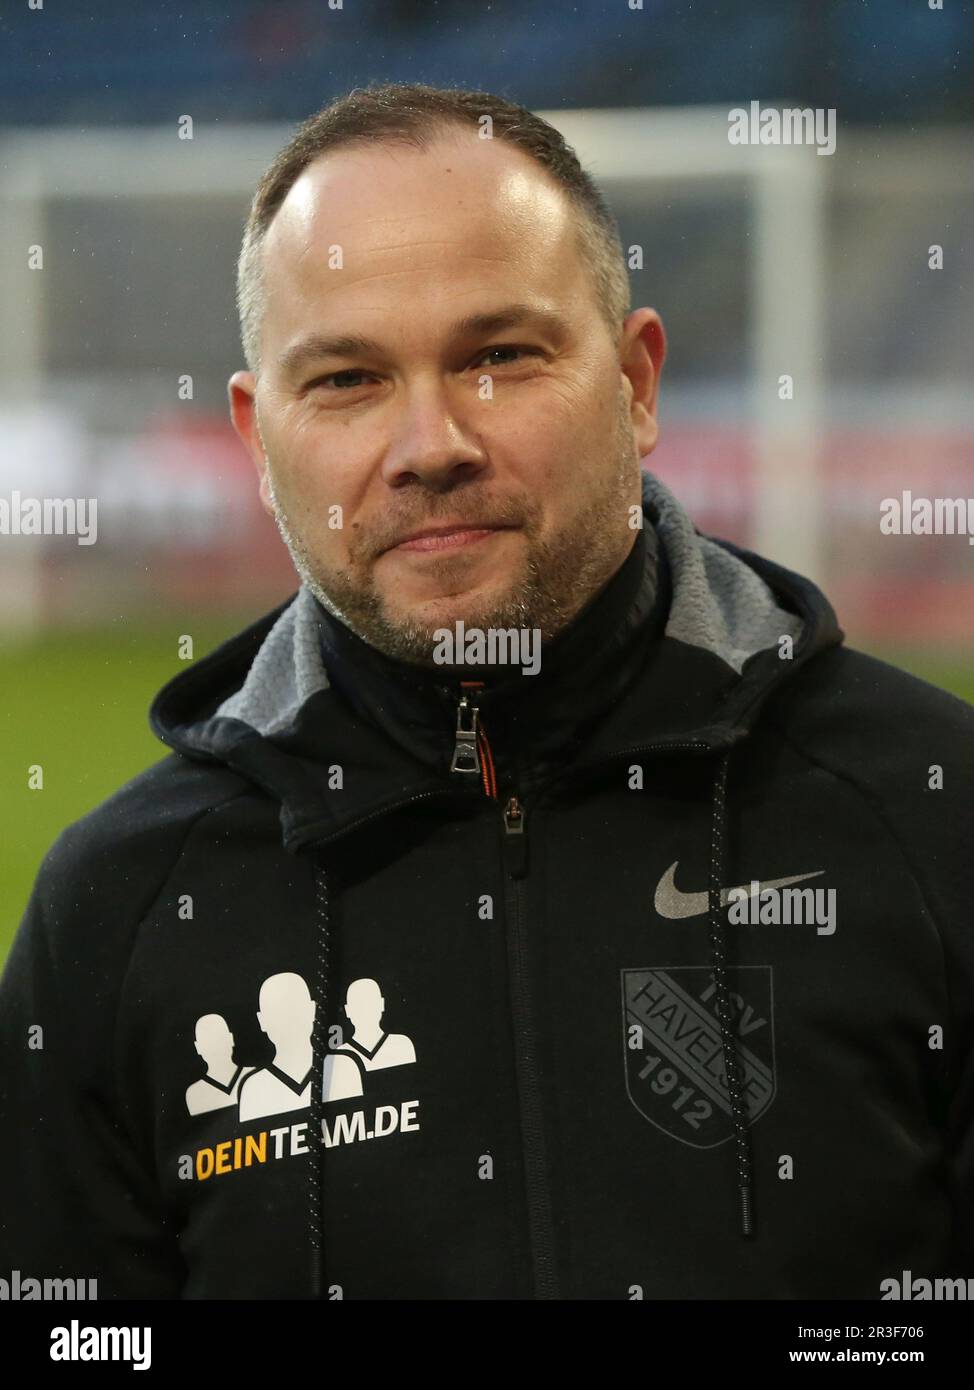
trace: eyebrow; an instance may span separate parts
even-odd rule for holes
[[[448,331],[452,338],[474,337],[527,325],[535,325],[558,337],[564,336],[569,328],[566,320],[555,311],[523,304],[512,304],[493,312],[470,315],[454,322]],[[382,346],[374,340],[358,334],[328,335],[312,333],[282,353],[277,360],[278,366],[287,377],[297,375],[304,366],[323,357],[351,357],[371,354],[382,355]]]

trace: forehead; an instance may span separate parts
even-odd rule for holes
[[[563,304],[580,296],[580,282],[588,278],[579,251],[573,205],[551,175],[521,150],[499,139],[481,140],[475,130],[450,128],[423,150],[388,143],[343,147],[314,161],[294,183],[268,231],[264,247],[265,327],[278,340],[305,326],[323,311],[385,316],[406,306],[455,319],[495,291],[522,300],[535,296],[549,304]]]

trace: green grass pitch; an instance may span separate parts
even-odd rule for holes
[[[152,697],[167,679],[188,665],[178,657],[179,628],[45,635],[32,641],[0,647],[4,695],[0,715],[0,960],[4,959],[24,909],[40,861],[61,830],[167,752],[148,730],[147,711]],[[874,654],[974,703],[974,651],[967,661],[901,648],[874,650]],[[247,623],[247,618],[192,632],[196,659]],[[34,764],[43,768],[43,790],[30,790],[27,770]]]

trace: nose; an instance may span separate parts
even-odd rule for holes
[[[397,411],[390,441],[383,460],[382,477],[392,487],[416,480],[433,488],[445,488],[476,474],[488,465],[487,451],[466,416],[464,406],[446,382],[427,378],[404,387],[401,398],[393,408]]]

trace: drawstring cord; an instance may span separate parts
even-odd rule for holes
[[[324,1230],[322,1165],[323,1161],[323,1082],[324,1074],[326,990],[328,977],[329,921],[328,883],[323,864],[319,861],[315,866],[316,938],[317,948],[315,964],[313,995],[316,1005],[312,1034],[313,1070],[310,1094],[311,1140],[309,1147],[309,1210],[312,1295],[317,1300],[324,1295]]]
[[[720,756],[713,784],[710,867],[708,893],[708,919],[717,1012],[734,1127],[742,1236],[753,1236],[752,1160],[749,1125],[742,1072],[736,1049],[734,1014],[726,974],[726,943],[721,901],[721,882],[724,875],[727,777],[730,751]],[[328,882],[324,866],[319,860],[315,867],[316,933],[317,947],[313,995],[317,1003],[312,1034],[313,1068],[310,1103],[312,1141],[309,1147],[309,1202],[312,1296],[319,1300],[324,1294],[323,1137],[323,1075],[324,1071],[326,990],[328,978],[329,922]]]
[[[719,759],[713,787],[710,867],[708,897],[708,919],[717,1011],[734,1128],[742,1236],[753,1235],[752,1166],[750,1134],[742,1071],[737,1053],[732,1003],[726,977],[726,940],[721,900],[721,884],[724,872],[726,829],[726,791],[730,752],[726,751]]]

